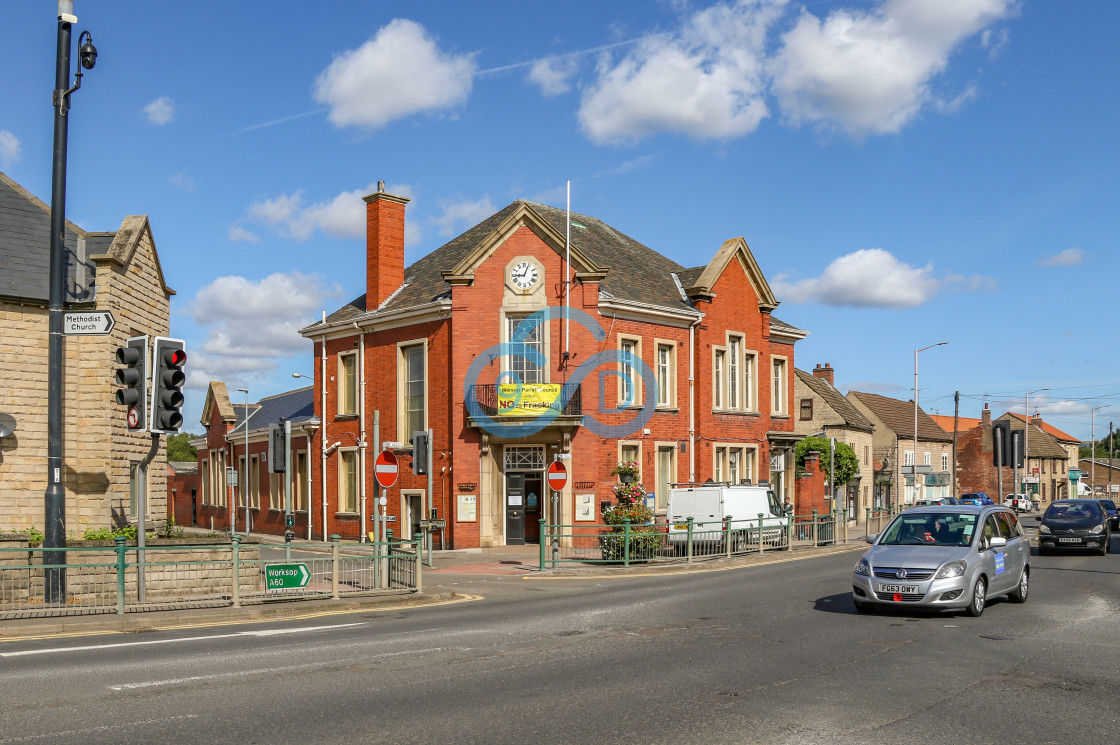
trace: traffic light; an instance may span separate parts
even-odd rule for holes
[[[183,423],[183,417],[181,411],[184,401],[182,389],[186,379],[184,367],[187,358],[184,340],[162,337],[155,337],[153,352],[152,397],[150,431],[173,435],[179,431]]]
[[[115,354],[116,362],[124,366],[115,370],[114,382],[122,387],[116,390],[115,397],[117,403],[126,406],[126,419],[128,431],[141,431],[146,428],[147,390],[146,368],[148,336],[138,336],[129,338],[124,346],[118,347]]]
[[[290,512],[286,514],[285,523],[287,528],[291,528],[294,527],[294,514]]]
[[[997,421],[992,423],[992,442],[993,466],[1012,466],[1011,437],[1010,423],[1006,421]]]
[[[411,467],[415,475],[426,475],[428,472],[427,466],[428,456],[428,436],[426,431],[417,431],[413,433],[413,454]]]
[[[287,449],[285,428],[283,422],[269,424],[269,438],[268,455],[269,473],[284,473],[286,469],[286,453]]]

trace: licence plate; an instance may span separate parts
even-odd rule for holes
[[[896,593],[905,594],[913,594],[919,592],[919,587],[915,585],[881,584],[878,584],[878,592]]]
[[[1059,543],[1082,543],[1082,539],[1075,537],[1060,537],[1058,540]]]
[[[679,530],[686,530],[688,529],[688,525],[686,524],[674,524],[674,529]]]

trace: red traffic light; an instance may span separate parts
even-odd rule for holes
[[[164,365],[171,367],[179,367],[186,363],[187,357],[186,352],[182,349],[174,348],[176,349],[168,349],[164,350]]]

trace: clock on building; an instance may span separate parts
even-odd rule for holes
[[[518,288],[524,290],[531,288],[537,282],[539,275],[537,267],[532,263],[528,261],[522,261],[515,265],[510,272],[510,279],[513,285]]]

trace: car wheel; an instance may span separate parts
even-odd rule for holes
[[[1110,535],[1106,535],[1099,550],[1099,555],[1104,556],[1109,553],[1111,536]]]
[[[1051,549],[1040,546],[1038,552],[1040,556],[1047,556],[1051,554]]]
[[[977,579],[972,595],[972,598],[966,611],[969,616],[976,617],[981,616],[985,608],[986,596],[986,583],[985,578],[981,577]]]
[[[748,544],[746,536],[742,533],[736,534],[733,544],[733,553],[745,553],[747,549]]]
[[[1027,599],[1029,588],[1029,570],[1025,567],[1015,590],[1011,592],[1008,596],[1011,601],[1017,603],[1024,603]]]
[[[871,613],[875,610],[872,604],[861,601],[854,601],[854,605],[857,611],[861,613]]]

